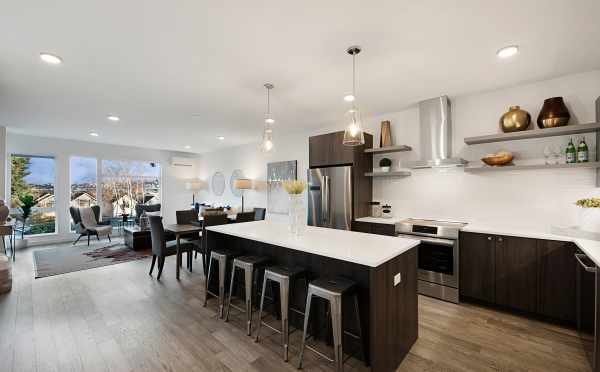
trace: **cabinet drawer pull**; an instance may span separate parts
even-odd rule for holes
[[[491,238],[493,237],[489,236],[486,238],[490,241],[493,239]]]
[[[498,242],[502,242],[503,240],[503,238],[501,237],[499,237],[497,238]]]

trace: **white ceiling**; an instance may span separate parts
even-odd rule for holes
[[[411,1],[310,0],[298,1],[203,1],[112,0],[94,1],[68,0],[48,1],[4,0],[0,12],[0,124],[8,127],[11,132],[176,150],[191,144],[193,153],[259,140],[264,117],[265,95],[263,82],[274,82],[272,102],[277,131],[315,127],[340,119],[347,106],[341,98],[351,89],[351,60],[344,48],[355,43],[364,47],[358,59],[360,107],[368,114],[397,111],[420,100],[442,94],[457,95],[600,68],[600,0],[494,1],[469,0]],[[520,44],[520,54],[511,60],[499,60],[495,55],[496,49],[509,44]],[[38,59],[41,51],[56,53],[65,60],[61,66],[46,65]],[[113,113],[122,117],[119,123],[108,122],[104,117]],[[96,139],[87,135],[92,128],[101,134]],[[222,142],[215,140],[220,134],[227,138]]]

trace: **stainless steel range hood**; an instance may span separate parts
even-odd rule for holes
[[[447,96],[443,96],[419,102],[420,138],[420,160],[408,162],[405,164],[409,168],[423,168],[444,167],[463,166],[468,162],[461,158],[452,158],[452,132],[450,102]]]

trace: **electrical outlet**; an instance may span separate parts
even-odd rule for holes
[[[401,273],[397,273],[394,277],[394,286],[396,286],[401,283]]]

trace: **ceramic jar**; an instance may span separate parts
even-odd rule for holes
[[[502,131],[506,133],[511,132],[527,130],[529,127],[531,122],[531,118],[530,114],[526,111],[521,109],[520,106],[510,106],[509,111],[503,114],[500,119],[500,126]]]
[[[570,119],[570,113],[563,100],[563,97],[553,97],[545,100],[537,120],[538,127],[542,129],[563,126],[567,125]]]
[[[5,224],[8,218],[10,212],[8,207],[5,204],[4,200],[1,200],[0,198],[0,224]]]

